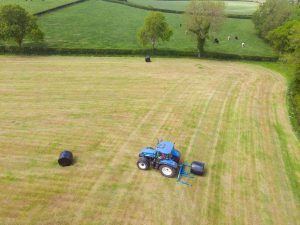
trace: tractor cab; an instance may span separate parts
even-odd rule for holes
[[[142,149],[141,150],[139,156],[141,157],[145,157],[155,159],[163,158],[166,159],[173,160],[178,163],[179,163],[180,159],[180,152],[174,148],[174,143],[167,141],[162,141],[158,142],[156,147],[155,149],[151,147],[146,147]]]
[[[156,149],[156,158],[161,159],[169,160],[173,160],[178,163],[180,159],[180,152],[178,151],[174,148],[174,144],[172,142],[164,141],[160,141],[157,145],[155,151]]]
[[[159,142],[156,147],[156,158],[159,159],[169,159],[173,158],[170,156],[173,154],[171,154],[174,147],[173,143],[164,141],[163,142]]]
[[[163,154],[171,154],[171,153],[174,148],[174,144],[170,142],[166,141],[162,141],[158,143],[156,147],[156,151],[159,152],[161,152]]]

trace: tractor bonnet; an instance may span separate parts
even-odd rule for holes
[[[150,147],[145,147],[147,148],[143,148],[140,152],[141,155],[141,153],[149,155],[154,155],[155,154],[155,150],[154,149]]]

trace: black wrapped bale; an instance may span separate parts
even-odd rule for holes
[[[150,56],[146,56],[145,59],[146,62],[151,62],[151,60]]]
[[[61,153],[58,160],[59,165],[64,167],[65,166],[70,166],[73,162],[73,156],[72,152],[68,151],[69,150],[65,150],[62,152]]]
[[[193,163],[192,161],[191,168],[191,173],[192,173],[196,175],[204,175],[205,171],[205,163],[201,162],[194,161]]]

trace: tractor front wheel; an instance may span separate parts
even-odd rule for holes
[[[174,177],[176,173],[175,169],[167,165],[161,165],[159,168],[160,171],[162,175],[169,178]]]
[[[148,160],[146,158],[142,157],[137,161],[137,167],[142,170],[148,170],[150,166],[150,164]]]

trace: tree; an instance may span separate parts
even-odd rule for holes
[[[158,12],[150,12],[145,19],[145,21],[143,27],[139,30],[138,35],[138,39],[140,43],[144,46],[148,44],[151,44],[153,49],[156,47],[160,40],[163,41],[169,41],[171,36],[172,36],[173,32],[169,25],[167,23],[165,17],[162,13]]]
[[[295,76],[296,82],[299,88],[296,90],[298,90],[299,98],[300,99],[300,47],[299,47],[295,50],[295,54],[294,54],[295,56],[296,70]],[[299,109],[300,107],[300,101],[299,102]],[[300,114],[300,111],[299,112]]]
[[[295,80],[291,86],[292,91],[291,92],[292,94],[291,99],[294,109],[296,121],[298,122],[298,128],[296,128],[296,132],[297,130],[299,135],[300,133],[300,48],[298,48],[295,52],[295,60],[294,60],[296,65],[295,78]]]
[[[290,3],[295,5],[299,5],[300,4],[300,0],[290,0]]]
[[[197,42],[197,48],[199,52],[199,58],[204,52],[204,47],[206,39],[209,38],[210,31],[217,31],[220,26],[225,18],[224,13],[225,6],[224,2],[218,1],[206,1],[192,0],[188,6],[186,12],[186,20],[187,30],[191,33],[196,36]]]
[[[266,37],[266,39],[270,41],[271,45],[278,51],[282,54],[287,53],[293,53],[298,48],[300,48],[300,21],[294,20],[290,21],[289,21],[275,29],[271,31],[270,31]]]
[[[267,1],[261,4],[260,5],[253,15],[253,21],[257,30],[259,35],[263,37],[265,37],[268,33],[270,31],[276,28],[281,25],[285,22],[291,17],[293,9],[289,1],[287,0],[267,0]]]
[[[299,5],[295,5],[293,6],[291,19],[294,20],[300,20],[300,3]]]
[[[27,37],[35,41],[42,40],[43,38],[43,33],[38,27],[36,20],[36,18],[32,16],[28,13],[21,7],[17,5],[4,5],[0,10],[0,38],[4,40],[15,40],[20,48],[25,37]]]

